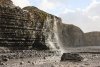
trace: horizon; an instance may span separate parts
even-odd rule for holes
[[[99,10],[100,12],[99,7],[100,9],[99,5],[100,7],[100,0],[73,0],[75,1],[71,0],[61,0],[63,1],[59,0],[19,0],[15,1],[17,0],[12,0],[13,2],[16,6],[20,6],[22,8],[26,6],[34,6],[48,13],[55,15],[59,17],[61,17],[63,23],[68,24],[72,24],[76,26],[77,26],[82,29],[83,32],[99,31],[100,31],[100,21],[99,23],[100,19],[100,15]]]

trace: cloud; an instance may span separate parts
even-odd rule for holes
[[[85,10],[88,15],[93,16],[98,16],[99,15],[100,17],[100,2],[96,2],[92,4]]]
[[[56,5],[52,2],[47,1],[49,0],[43,0],[41,4],[40,3],[39,8],[44,9],[42,10],[54,9],[52,8]]]
[[[67,13],[66,11],[65,13],[66,9],[65,10],[62,14],[59,15],[63,18],[63,22],[67,24],[73,24],[81,28],[84,32],[95,31],[100,31],[100,3],[95,1],[92,1],[94,2],[90,4],[86,9],[82,10],[72,10],[68,12],[68,8],[67,11]]]
[[[22,8],[26,6],[30,6],[31,5],[29,1],[27,0],[12,0],[13,2],[16,6],[20,6]]]

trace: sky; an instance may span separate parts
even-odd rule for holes
[[[68,24],[72,24],[77,26],[81,28],[84,32],[99,31],[100,31],[100,0],[12,0],[13,2],[16,6],[20,6],[22,8],[26,6],[35,6],[42,10],[43,10],[49,13],[57,16],[62,18],[62,22]]]

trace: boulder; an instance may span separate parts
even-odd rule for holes
[[[75,61],[73,62],[78,61],[76,62],[81,61],[83,60],[83,56],[82,58],[79,54],[73,53],[63,53],[62,58],[61,56],[61,61]]]

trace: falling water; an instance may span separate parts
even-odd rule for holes
[[[47,46],[51,48],[49,49],[56,49],[56,48],[53,42],[52,37],[52,31],[51,27],[52,29],[51,25],[52,19],[48,14],[46,21],[44,22],[46,22],[45,27],[46,30],[44,31],[47,33],[45,33],[47,37],[46,41],[45,41]],[[48,30],[49,30],[49,31],[48,32]]]
[[[56,49],[57,51],[59,49],[63,54],[63,49],[61,47],[61,43],[59,39],[58,30],[59,32],[58,27],[58,25],[56,24],[61,23],[58,18],[54,16],[52,17],[49,15],[48,15],[46,20],[45,23],[46,21],[45,27],[46,31],[45,29],[46,34],[45,32],[46,35],[45,36],[47,37],[46,41],[45,41],[47,46],[54,50]]]
[[[62,23],[60,22],[59,21],[55,16],[54,18],[54,28],[55,36],[57,44],[60,48],[61,53],[65,52],[64,51],[62,47],[61,46],[62,43],[61,42],[59,38],[58,32],[59,30],[58,31],[58,27],[57,23]]]

